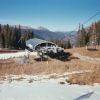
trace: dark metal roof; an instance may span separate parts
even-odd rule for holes
[[[34,39],[30,39],[26,41],[26,46],[30,47],[29,46],[29,45],[33,45],[32,46],[35,51],[35,47],[40,44],[45,43],[50,43],[55,45],[57,45],[53,43],[48,41],[36,38],[32,38]]]

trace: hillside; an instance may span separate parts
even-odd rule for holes
[[[86,56],[94,58],[100,58],[100,45],[98,45],[97,48],[97,50],[87,50],[86,47],[76,48],[70,49],[66,49],[66,52],[69,52],[73,54],[76,53],[78,53],[84,56]]]
[[[57,39],[68,40],[68,39],[75,40],[76,31],[75,31],[70,34],[70,31],[66,32],[68,31],[65,32],[57,31],[54,32],[42,27],[43,28],[33,29],[34,34],[37,36],[47,40],[53,39]]]
[[[35,37],[40,38],[46,40],[55,39],[59,39],[60,40],[61,39],[65,41],[69,39],[72,41],[75,41],[76,33],[78,32],[74,31],[73,32],[71,31],[65,31],[67,32],[61,31],[52,31],[46,28],[42,27],[38,27],[37,29],[26,26],[21,26],[21,30],[23,34],[25,31],[33,31]]]

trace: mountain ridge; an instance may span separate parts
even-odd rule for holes
[[[16,25],[9,25],[10,27],[14,27],[19,28],[19,26],[23,34],[25,31],[33,31],[35,37],[46,40],[54,39],[57,40],[62,40],[67,41],[68,39],[73,40],[74,40],[76,35],[77,31],[72,31],[74,32],[70,31],[52,31],[42,26],[40,26],[37,28],[33,28],[30,26]],[[2,26],[4,26],[3,24]]]

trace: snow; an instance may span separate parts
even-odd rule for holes
[[[25,52],[17,52],[15,53],[6,53],[0,54],[0,59],[6,59],[18,57],[22,57],[28,54]]]
[[[52,79],[48,78],[48,76],[35,76],[29,75],[31,76],[24,75],[20,76],[9,76],[13,78],[11,79],[21,78],[19,77],[23,77],[26,78],[20,81],[13,80],[13,81],[9,83],[9,81],[7,80],[2,83],[4,84],[0,84],[0,100],[99,100],[100,96],[100,85],[98,84],[93,85],[95,86],[83,85],[69,85],[68,83],[64,84],[60,84],[60,82],[65,82],[65,78],[61,77],[62,78]],[[29,83],[30,78],[31,79],[33,79],[33,82],[31,83]],[[9,77],[8,75],[7,77]]]
[[[11,58],[22,57],[30,55],[37,56],[37,52],[32,52],[25,51],[21,52],[11,53],[6,53],[0,54],[0,59],[7,59]]]

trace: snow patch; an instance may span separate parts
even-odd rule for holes
[[[61,77],[53,79],[47,78],[51,75],[35,75],[37,76],[29,75],[30,76],[26,75],[18,75],[20,76],[10,75],[12,76],[8,76],[6,77],[14,79],[18,78],[17,79],[21,77],[22,77],[22,81],[17,81],[15,80],[10,83],[6,80],[3,84],[0,84],[0,100],[96,100],[94,99],[99,100],[100,96],[100,85],[98,84],[93,85],[95,86],[83,85],[70,85],[67,83],[62,85],[58,83],[62,81],[65,82],[65,78],[63,77]],[[31,83],[29,83],[30,78],[31,79],[32,79],[36,80]],[[57,75],[56,73],[55,75]]]

